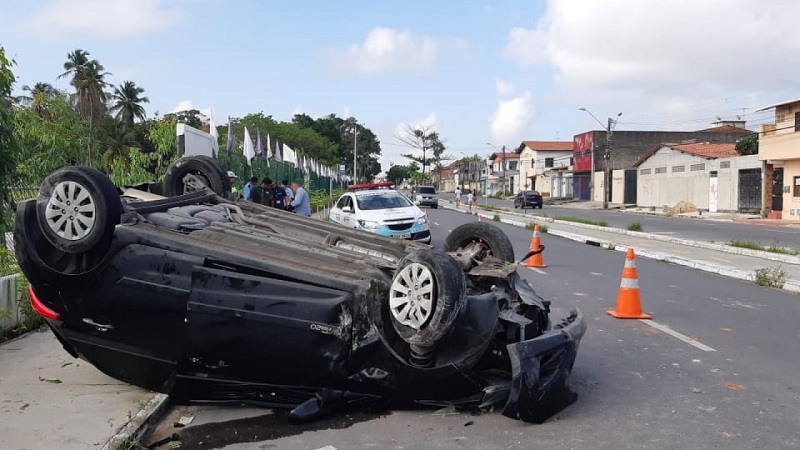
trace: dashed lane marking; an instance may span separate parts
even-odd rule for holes
[[[673,330],[667,326],[648,319],[640,319],[640,321],[667,334],[676,338],[699,349],[703,351],[710,352],[717,352],[714,348],[708,346],[698,341]]]

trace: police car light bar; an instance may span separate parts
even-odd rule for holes
[[[395,184],[391,182],[383,182],[381,183],[374,183],[360,184],[348,185],[346,189],[353,190],[362,190],[371,189],[390,188]]]

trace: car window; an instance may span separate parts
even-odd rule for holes
[[[431,187],[420,187],[419,190],[420,193],[429,194],[434,194],[436,193],[435,188]]]
[[[406,197],[401,194],[394,191],[390,191],[388,192],[371,192],[357,195],[356,199],[357,205],[360,210],[374,210],[400,208],[408,207],[413,205]]]
[[[336,205],[337,208],[342,209],[349,204],[349,196],[347,195],[343,195],[338,201]]]

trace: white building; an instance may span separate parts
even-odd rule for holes
[[[688,143],[689,144],[662,144],[649,153],[644,155],[635,165],[637,169],[637,205],[641,207],[673,207],[682,201],[693,205],[700,210],[715,212],[756,211],[760,210],[761,187],[761,165],[757,155],[739,156],[735,149],[735,144]]]
[[[543,196],[556,198],[565,197],[572,197],[572,174],[570,170],[573,163],[573,145],[571,141],[566,142],[554,141],[523,141],[515,151],[519,156],[519,180],[518,190],[538,190]]]

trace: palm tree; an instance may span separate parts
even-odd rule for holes
[[[132,81],[125,81],[120,86],[116,87],[112,96],[114,103],[111,110],[116,112],[115,118],[122,121],[132,127],[136,117],[143,121],[145,118],[145,110],[141,103],[149,103],[149,98],[139,96],[145,92],[143,88],[138,86]]]
[[[23,85],[22,90],[30,93],[30,95],[22,95],[15,97],[15,102],[20,105],[25,106],[31,106],[40,116],[44,116],[47,111],[46,101],[54,98],[58,95],[58,91],[50,83],[38,82],[32,88],[28,85]]]
[[[89,53],[80,48],[68,54],[67,59],[63,66],[66,71],[57,78],[61,78],[72,75],[71,85],[76,88],[76,108],[80,116],[94,119],[105,113],[107,96],[104,90],[108,85],[104,80],[105,76],[111,74],[104,71],[104,67],[96,59],[88,60]]]

